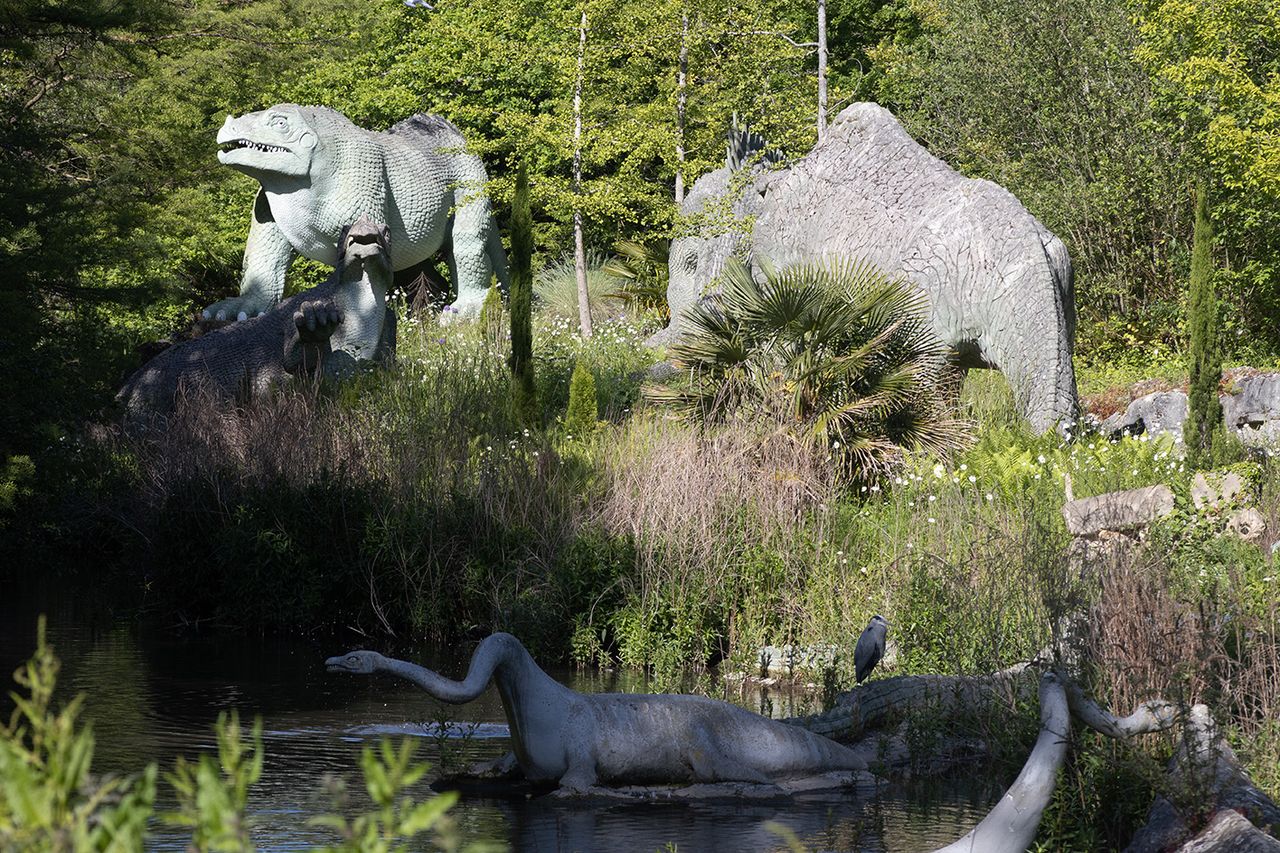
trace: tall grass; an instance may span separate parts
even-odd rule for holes
[[[143,533],[156,587],[195,612],[214,613],[223,621],[295,627],[348,623],[384,631],[410,631],[442,640],[477,622],[522,631],[563,618],[566,601],[554,589],[557,560],[578,526],[582,477],[573,465],[564,465],[548,440],[516,425],[502,349],[474,328],[446,331],[424,324],[403,334],[397,369],[337,388],[295,387],[240,408],[198,395],[181,401],[165,428],[118,440],[137,462],[141,492],[128,510],[131,524]]]
[[[550,263],[536,274],[534,281],[534,291],[537,301],[536,308],[544,316],[577,321],[579,317],[578,292],[574,258],[571,252]],[[629,311],[628,301],[620,292],[623,281],[605,270],[606,257],[598,251],[588,250],[586,258],[586,270],[589,305],[593,322],[601,322]]]

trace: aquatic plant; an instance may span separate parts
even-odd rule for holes
[[[61,664],[46,640],[46,620],[38,618],[36,653],[14,676],[23,693],[10,694],[16,706],[9,724],[0,727],[0,849],[65,853],[142,851],[155,806],[157,765],[149,764],[137,775],[123,778],[95,776],[91,769],[94,747],[92,727],[78,722],[85,698],[80,694],[57,711],[51,706]],[[385,737],[376,747],[366,745],[359,760],[365,786],[376,810],[350,820],[337,813],[316,817],[311,823],[333,829],[342,838],[338,844],[314,849],[350,853],[387,853],[410,850],[428,836],[434,849],[449,852],[481,853],[506,849],[500,844],[466,844],[447,813],[457,800],[456,792],[416,801],[405,792],[427,772],[430,766],[413,760],[416,744],[406,737],[397,748]],[[167,779],[172,785],[179,808],[158,817],[166,824],[191,830],[191,850],[245,853],[254,849],[247,812],[250,791],[263,772],[262,722],[256,718],[247,737],[235,711],[221,713],[215,726],[216,754],[202,753],[195,762],[179,757]],[[346,784],[334,779],[330,793],[341,794]]]
[[[157,770],[152,764],[134,778],[101,778],[90,774],[95,744],[91,726],[79,722],[84,697],[78,696],[55,711],[53,700],[60,664],[46,638],[46,623],[43,615],[38,619],[36,653],[15,674],[16,683],[26,694],[12,693],[15,709],[8,724],[0,727],[0,848],[7,850],[57,851],[117,851],[140,850],[155,800]]]

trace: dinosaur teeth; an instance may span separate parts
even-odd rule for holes
[[[259,143],[244,139],[230,141],[222,144],[221,148],[224,152],[244,148],[249,148],[266,153],[283,152],[289,150],[283,147],[271,145],[263,143]]]

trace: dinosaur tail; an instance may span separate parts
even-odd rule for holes
[[[510,275],[507,258],[496,222],[491,220],[486,245],[486,253],[498,282],[499,289],[505,295],[509,292],[510,284]]]
[[[1063,241],[1036,221],[1040,236],[1048,261],[1054,284],[1062,296],[1068,338],[1074,343],[1076,320],[1073,265]]]

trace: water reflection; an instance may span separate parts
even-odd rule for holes
[[[49,613],[49,637],[63,662],[60,691],[65,699],[82,691],[97,737],[96,772],[133,773],[152,760],[167,768],[175,755],[214,749],[211,725],[220,710],[236,706],[244,716],[263,716],[266,768],[250,802],[256,841],[263,850],[302,850],[333,837],[305,824],[308,818],[331,808],[321,789],[325,774],[348,775],[351,795],[363,792],[355,777],[359,748],[385,735],[421,737],[419,756],[440,767],[498,757],[506,751],[508,733],[495,689],[465,707],[444,706],[417,690],[384,676],[362,680],[325,673],[323,659],[348,642],[252,638],[243,636],[181,637],[96,610],[92,599],[62,596],[0,602],[0,673],[6,678],[33,649],[37,611]],[[773,820],[792,828],[811,850],[907,851],[932,848],[965,834],[998,797],[1001,788],[968,778],[921,791],[886,793],[868,802],[836,793],[770,804],[571,803],[548,798],[465,796],[454,813],[469,837],[505,840],[517,851],[594,851],[598,850],[771,851],[786,848],[764,825]],[[721,697],[775,717],[811,711],[813,699],[807,693],[734,687]],[[634,673],[579,673],[560,671],[551,674],[582,692],[646,690],[646,679]],[[186,835],[157,828],[151,849],[184,849]],[[401,652],[447,673],[461,674],[466,660],[440,661],[425,653]],[[174,807],[167,786],[161,786],[160,810]],[[424,784],[415,795],[429,795]]]

